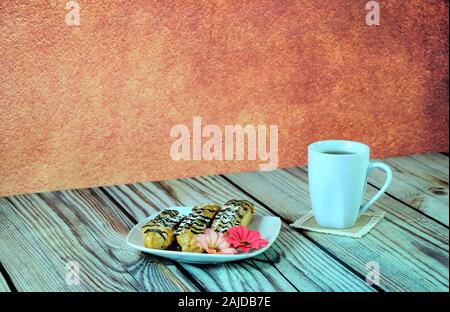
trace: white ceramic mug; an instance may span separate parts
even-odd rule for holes
[[[386,164],[378,162],[370,162],[370,148],[366,144],[350,141],[331,140],[316,142],[308,146],[308,170],[310,195],[314,217],[319,225],[332,228],[348,228],[353,226],[361,213],[368,209],[385,192],[392,180],[392,171]],[[363,204],[368,175],[375,167],[385,171],[387,176],[385,183],[378,193],[365,204]]]

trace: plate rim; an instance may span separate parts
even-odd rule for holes
[[[271,247],[278,237],[281,230],[281,219],[276,216],[268,216],[260,215],[261,219],[268,218],[277,220],[279,224],[276,229],[273,240],[269,242],[267,246],[256,251],[250,253],[232,254],[216,254],[200,253],[188,252],[176,251],[160,249],[156,249],[139,246],[131,242],[130,241],[131,234],[135,231],[139,231],[139,224],[148,222],[157,216],[161,211],[173,209],[188,208],[192,210],[193,206],[170,206],[159,211],[143,219],[134,225],[129,231],[127,235],[126,240],[127,245],[142,252],[158,256],[165,257],[165,255],[171,255],[184,257],[189,256],[193,256],[197,257],[202,258],[206,261],[226,257],[227,259],[223,258],[223,260],[227,260],[230,261],[246,259],[256,256],[266,251]],[[179,260],[173,259],[174,261],[183,262],[182,259]]]

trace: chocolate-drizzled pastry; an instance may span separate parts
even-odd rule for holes
[[[219,205],[213,204],[205,204],[203,205],[199,205],[194,207],[189,215],[185,218],[177,229],[175,233],[177,241],[181,247],[183,252],[203,252],[202,248],[198,247],[194,237],[197,234],[201,234],[205,232],[206,228],[210,227],[212,221],[220,209]]]
[[[254,213],[255,209],[254,205],[248,201],[244,200],[237,200],[233,199],[226,202],[214,220],[211,227],[214,231],[219,232],[224,232],[232,227],[241,225],[248,226],[251,220]]]
[[[179,215],[179,212],[176,210],[163,210],[158,216],[151,220],[142,227],[140,232],[143,237],[144,241],[144,246],[148,248],[159,249],[165,249],[170,246],[175,239],[174,231],[177,226],[181,223],[185,216]]]

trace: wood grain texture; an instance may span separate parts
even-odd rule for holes
[[[237,290],[248,289],[270,290],[276,285],[281,289],[282,282],[288,279],[290,284],[300,291],[369,291],[373,290],[362,280],[330,257],[316,246],[284,224],[278,239],[271,249],[264,254],[251,261],[247,270],[238,269],[243,263],[230,263],[223,269],[217,268],[218,272],[214,286],[219,289]],[[227,199],[236,198],[250,199],[246,195],[236,189],[220,177],[205,177],[161,182],[157,184],[152,183],[136,184],[131,188],[124,186],[105,189],[109,192],[139,219],[153,212],[155,203],[159,205],[164,204],[160,201],[166,196],[171,195],[164,207],[172,205],[184,205],[191,206],[199,203],[208,202],[224,203]],[[241,281],[237,284],[231,282],[229,270],[235,268],[243,273]],[[257,205],[257,214],[270,215],[272,214],[262,207]],[[201,277],[197,272],[193,272],[194,278]]]
[[[43,194],[35,194],[31,195],[0,198],[0,228],[2,240],[2,247],[0,251],[0,259],[16,287],[20,291],[134,291],[139,289],[139,285],[130,275],[125,273],[120,264],[105,251],[76,216],[76,212],[67,211],[62,213],[67,208],[58,201],[50,201]],[[73,260],[79,263],[80,273],[80,285],[66,283],[66,277],[69,271],[66,265]],[[68,217],[68,213],[73,215]]]
[[[392,198],[385,196],[377,202],[374,209],[386,211],[386,217],[367,235],[361,239],[354,239],[311,232],[301,232],[325,248],[334,255],[363,275],[367,274],[366,264],[371,261],[376,261],[380,264],[382,272],[381,288],[388,291],[448,291],[448,229]],[[310,209],[309,197],[306,171],[299,168],[291,168],[286,170],[281,170],[265,173],[258,172],[227,175],[228,179],[271,208],[289,222],[293,222]],[[377,190],[372,187],[368,186],[367,197],[373,196]]]
[[[426,154],[418,154],[410,155],[406,156],[417,161],[425,165],[430,168],[434,169],[440,172],[448,175],[449,173],[449,156],[446,155],[442,153],[428,153]]]
[[[392,169],[394,174],[394,178],[389,190],[389,194],[415,208],[448,226],[449,224],[449,214],[448,157],[441,154],[437,154],[409,157],[386,158],[381,160],[376,160],[388,164]],[[379,188],[384,184],[385,174],[381,171],[375,169],[369,177],[369,182]]]
[[[34,195],[0,198],[0,214],[2,245],[0,252],[1,261],[19,291],[57,291],[136,290],[131,281],[119,273],[120,269],[117,265],[90,235],[84,240],[78,238],[84,234],[76,232],[72,225],[59,217],[57,212],[53,211],[38,195]],[[68,270],[65,265],[71,261],[77,261],[80,265],[80,275],[82,282],[78,285],[69,285],[65,280]]]
[[[405,182],[409,185],[418,189],[429,195],[434,197],[448,206],[449,202],[449,190],[448,179],[449,175],[448,172],[442,172],[438,170],[434,170],[428,166],[422,164],[407,157],[396,157],[394,158],[387,158],[383,160],[390,166],[396,170],[396,178]]]
[[[117,262],[124,270],[124,275],[130,274],[139,284],[139,290],[144,291],[193,291],[198,290],[185,276],[172,261],[154,257],[142,257],[141,253],[135,251],[127,246],[125,240],[128,233],[134,225],[127,216],[98,189],[85,189],[81,190],[47,193],[43,194],[46,201],[56,206],[63,219],[75,225],[75,230],[82,238],[91,235],[108,255],[111,261]]]

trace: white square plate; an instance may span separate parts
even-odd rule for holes
[[[203,264],[224,262],[240,260],[250,258],[265,252],[273,244],[277,237],[281,228],[281,222],[278,217],[270,216],[264,216],[254,215],[249,226],[250,229],[259,231],[262,238],[268,240],[268,245],[265,247],[256,251],[247,253],[226,255],[224,254],[218,254],[196,253],[146,248],[143,243],[143,240],[140,231],[141,227],[159,214],[159,212],[143,220],[134,226],[129,233],[126,239],[127,244],[132,247],[145,253],[167,258],[180,262]],[[169,209],[177,210],[182,215],[188,215],[191,211],[193,207],[170,207]]]

